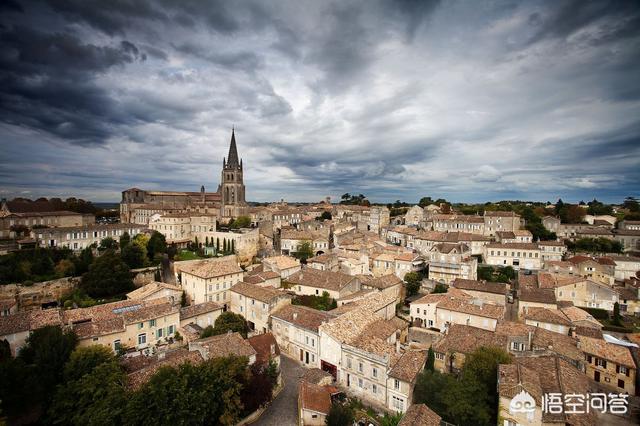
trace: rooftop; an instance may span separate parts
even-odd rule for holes
[[[269,287],[262,287],[257,285],[244,282],[239,282],[231,287],[231,291],[249,298],[257,300],[266,303],[271,303],[280,297],[289,296],[285,291]]]
[[[492,282],[464,279],[458,278],[453,281],[451,285],[456,288],[463,290],[476,291],[498,294],[504,295],[508,292],[509,284],[505,283]]]
[[[197,316],[202,314],[219,310],[223,310],[223,306],[212,301],[202,303],[184,307],[180,309],[180,319],[183,320]]]
[[[289,256],[282,255],[278,256],[268,257],[263,260],[263,264],[268,264],[273,265],[280,270],[287,269],[300,266],[300,262],[296,259]]]
[[[304,306],[298,305],[286,305],[271,314],[272,317],[285,321],[294,325],[317,333],[320,325],[336,317],[336,315],[330,312],[321,311]]]
[[[427,357],[427,351],[421,351],[409,350],[404,353],[389,372],[389,376],[409,383],[413,383],[418,375],[422,370],[424,368]]]
[[[196,340],[189,344],[189,349],[193,350],[198,347],[202,347],[206,355],[206,359],[212,359],[220,357],[235,356],[240,356],[249,357],[257,354],[256,350],[238,333],[235,332],[218,335]]]
[[[336,291],[341,290],[354,280],[357,278],[340,272],[324,271],[311,268],[305,268],[287,277],[287,280],[293,284]]]
[[[571,323],[561,311],[556,309],[550,309],[538,307],[528,307],[524,316],[524,320],[529,320],[543,322],[553,324],[557,324],[567,326],[571,326]]]
[[[441,422],[441,417],[424,404],[412,404],[408,409],[397,426],[440,426]]]
[[[220,258],[214,258],[201,260],[182,266],[181,271],[185,273],[206,279],[233,274],[242,273],[243,271],[240,267],[235,256],[227,256]]]
[[[602,340],[584,336],[580,336],[579,339],[582,351],[584,352],[615,363],[635,369],[635,364],[630,352],[629,348],[611,343]]]

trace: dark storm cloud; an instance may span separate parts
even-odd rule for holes
[[[228,147],[229,129],[234,124],[240,152],[245,161],[248,196],[251,200],[282,199],[313,200],[346,192],[363,192],[372,200],[418,199],[422,195],[479,201],[499,198],[614,197],[637,192],[640,133],[640,7],[637,2],[454,2],[400,0],[350,1],[249,1],[151,0],[102,2],[97,0],[0,1],[0,176],[2,196],[25,192],[41,195],[73,194],[101,200],[115,200],[122,189],[133,186],[155,189],[198,189],[201,184],[214,190],[218,183],[220,162]]]
[[[598,31],[587,35],[588,41],[594,45],[637,36],[639,29],[638,24],[639,14],[637,1],[631,0],[594,1],[588,2],[577,0],[567,0],[558,3],[558,9],[550,9],[547,17],[541,17],[538,13],[530,15],[530,23],[538,27],[538,31],[529,42],[536,42],[548,38],[565,38],[590,25],[594,24],[598,25]]]

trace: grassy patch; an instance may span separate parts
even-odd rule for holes
[[[204,259],[196,252],[185,250],[181,251],[175,255],[174,260],[179,261],[189,260]]]

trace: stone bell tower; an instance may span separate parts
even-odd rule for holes
[[[223,159],[223,164],[220,189],[221,193],[221,216],[229,219],[248,214],[248,207],[245,200],[245,186],[243,182],[243,165],[242,161],[238,156],[234,129],[232,129],[231,139],[228,156]]]

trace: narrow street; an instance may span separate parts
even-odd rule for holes
[[[253,425],[260,426],[293,426],[297,425],[298,402],[298,384],[299,380],[305,372],[305,368],[286,356],[281,355],[281,370],[283,379],[285,383],[284,389],[280,393],[273,402],[262,415]]]

